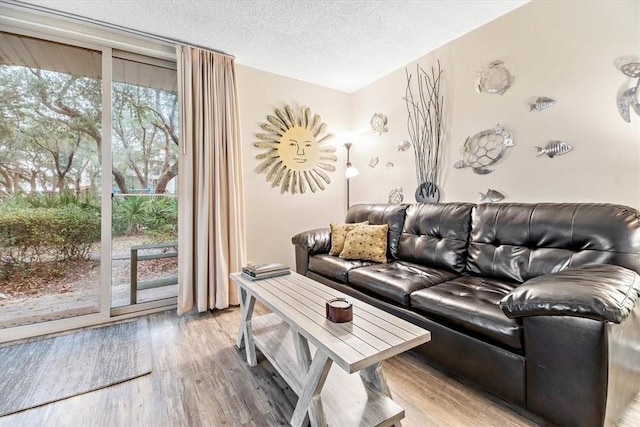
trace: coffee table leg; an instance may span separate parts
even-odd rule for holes
[[[302,427],[307,419],[307,413],[315,415],[310,417],[311,427],[326,427],[326,422],[320,394],[332,364],[332,360],[325,354],[317,350],[305,379],[304,386],[298,401],[291,420],[291,426],[296,427]]]
[[[241,320],[240,318],[239,330],[237,338],[236,347],[241,350],[244,346],[244,340],[243,342],[244,334],[244,326],[242,320],[244,319],[245,305],[245,300],[247,293],[238,283],[237,287],[239,298],[240,310]]]
[[[292,329],[292,333],[298,364],[303,370],[303,374],[306,375],[311,364],[311,357],[308,342],[304,336],[300,335],[297,331]]]
[[[303,378],[307,375],[312,361],[309,347],[307,339],[296,331],[292,329],[293,340],[299,368]],[[315,405],[311,405],[309,409],[309,415],[312,425],[322,424],[318,422],[319,416],[322,420],[323,414],[317,415]],[[306,422],[302,423],[306,425]]]
[[[257,362],[251,326],[251,320],[256,300],[253,296],[249,294],[241,287],[238,289],[240,290],[241,318],[236,346],[241,349],[245,346],[247,361],[250,366],[256,366]]]
[[[392,398],[391,392],[385,377],[383,373],[382,367],[382,363],[380,362],[363,369],[359,373],[364,382],[367,383],[375,389],[382,393],[390,398]],[[394,426],[400,427],[402,423],[398,422]]]

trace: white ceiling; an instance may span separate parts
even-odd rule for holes
[[[239,64],[317,84],[350,93],[371,83],[427,53],[468,32],[526,3],[529,0],[394,0],[323,0],[137,0],[26,0],[25,2],[42,6],[232,54]]]

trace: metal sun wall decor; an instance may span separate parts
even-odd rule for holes
[[[563,141],[555,140],[550,140],[545,147],[535,147],[537,150],[537,157],[545,154],[552,159],[555,156],[565,154],[569,152],[573,149],[573,146]]]
[[[416,68],[415,86],[418,91],[414,94],[412,86],[412,75],[405,69],[407,84],[404,98],[408,113],[407,126],[409,137],[414,150],[416,173],[418,184],[415,194],[416,201],[424,203],[439,201],[440,197],[438,182],[440,175],[439,165],[441,158],[440,148],[443,137],[443,126],[442,119],[444,99],[440,92],[442,71],[438,60],[437,72],[433,66],[429,75],[417,63]]]
[[[293,194],[306,192],[308,187],[314,194],[318,189],[323,190],[332,181],[326,172],[333,172],[336,168],[332,163],[337,162],[337,156],[333,154],[337,148],[326,143],[333,135],[325,132],[327,127],[318,114],[312,114],[311,108],[302,106],[297,113],[291,106],[287,105],[283,109],[275,108],[275,115],[267,115],[268,123],[261,123],[261,128],[268,133],[259,133],[255,135],[260,141],[253,143],[255,147],[268,150],[256,156],[257,160],[263,160],[256,169],[257,173],[266,173],[266,181],[272,183],[272,187],[280,186],[282,193],[289,192]]]
[[[463,159],[455,163],[454,168],[459,169],[469,167],[477,174],[483,175],[494,171],[486,167],[496,163],[505,153],[507,148],[515,145],[509,134],[498,124],[494,129],[484,130],[466,139],[463,148]]]
[[[387,124],[388,120],[386,116],[380,113],[375,113],[370,120],[370,124],[372,129],[376,135],[380,136],[383,132],[388,132]]]
[[[638,80],[633,88],[632,86],[618,94],[617,101],[617,107],[619,113],[625,122],[631,122],[630,113],[630,107],[634,110],[637,115],[640,115],[640,62],[628,62],[620,67],[622,73],[631,78],[637,78]]]
[[[495,94],[502,95],[511,85],[515,78],[504,65],[504,61],[493,61],[479,72],[479,76],[476,82],[476,91],[480,93]]]

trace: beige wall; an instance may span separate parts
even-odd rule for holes
[[[306,104],[313,112],[319,114],[328,127],[328,131],[334,134],[333,144],[339,145],[343,132],[349,128],[351,121],[348,94],[243,66],[237,66],[243,157],[247,235],[247,260],[254,262],[278,261],[294,267],[294,249],[290,238],[298,232],[314,228],[327,227],[329,223],[343,220],[345,211],[345,191],[344,174],[345,152],[341,146],[337,149],[338,160],[336,164],[337,170],[329,174],[332,183],[323,191],[300,194],[280,193],[280,187],[272,188],[264,173],[256,174],[255,169],[261,161],[255,159],[256,155],[265,151],[254,147],[255,133],[263,132],[259,124],[266,122],[266,114],[273,114],[274,109],[289,104],[295,107]]]
[[[631,123],[624,123],[617,113],[615,101],[618,90],[632,82],[615,67],[616,60],[624,56],[640,54],[640,2],[535,1],[420,58],[418,63],[427,70],[439,60],[443,68],[446,120],[443,173],[441,179],[442,201],[480,201],[479,193],[491,188],[504,192],[508,201],[538,202],[591,201],[620,203],[640,209],[640,117],[632,113]],[[278,261],[294,266],[294,251],[289,238],[302,230],[328,226],[330,222],[344,220],[345,200],[343,138],[335,138],[339,159],[328,190],[302,195],[282,194],[254,170],[259,161],[254,157],[263,151],[253,147],[254,135],[275,107],[303,103],[322,116],[332,133],[339,135],[346,130],[362,131],[362,135],[352,150],[352,160],[362,173],[351,181],[351,202],[386,202],[391,188],[403,187],[406,202],[414,202],[416,183],[413,151],[397,152],[397,144],[408,137],[406,128],[407,112],[403,98],[406,82],[404,67],[353,94],[347,94],[238,65],[246,195],[248,260],[255,262]],[[498,122],[509,130],[516,144],[495,167],[495,172],[483,176],[474,174],[470,169],[456,170],[453,165],[460,157],[460,149],[466,137],[493,126]],[[477,93],[474,88],[478,70],[495,59],[502,59],[516,77],[510,89],[502,96]],[[554,158],[536,157],[535,146],[544,146],[550,138],[564,140],[576,147],[571,153]],[[369,128],[369,121],[376,111],[389,117],[389,132],[377,137]],[[557,104],[546,110],[529,112],[528,104],[538,96],[547,96],[557,100]],[[380,158],[377,168],[367,167],[371,156]],[[384,166],[389,160],[395,164],[391,170]],[[407,67],[415,73],[415,62]]]
[[[440,59],[443,70],[446,117],[446,134],[444,152],[444,168],[441,179],[442,201],[480,201],[479,192],[492,188],[503,192],[509,201],[537,202],[590,201],[618,203],[640,208],[640,116],[632,113],[631,124],[622,121],[616,109],[616,95],[623,85],[630,86],[632,82],[615,67],[616,59],[633,54],[640,61],[640,1],[534,1],[420,58],[418,62],[426,71]],[[356,202],[386,202],[390,188],[403,187],[406,202],[413,202],[416,185],[413,151],[397,152],[397,144],[408,137],[406,126],[407,114],[403,98],[406,84],[405,69],[400,69],[351,96],[354,129],[366,129],[373,113],[380,112],[389,116],[389,132],[379,137],[368,133],[354,150],[353,160],[363,173],[352,181],[352,200]],[[495,167],[495,172],[483,176],[474,174],[470,169],[455,170],[453,165],[460,157],[460,149],[466,137],[495,126],[498,122],[509,130],[516,144]],[[477,93],[474,88],[478,70],[496,59],[502,59],[516,77],[510,89],[502,96]],[[536,158],[535,146],[543,146],[551,139],[565,140],[575,147],[571,153],[551,159],[545,156]],[[558,101],[548,110],[530,112],[527,103],[535,100],[537,96],[548,96]],[[376,169],[368,168],[369,159],[375,156],[381,160]],[[392,170],[383,167],[388,160],[396,164]],[[415,62],[407,67],[415,74]]]

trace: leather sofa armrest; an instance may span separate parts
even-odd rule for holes
[[[329,253],[331,246],[331,235],[329,227],[320,229],[311,230],[300,233],[292,237],[292,243],[305,251],[310,255],[321,253]]]
[[[530,279],[515,289],[501,300],[500,305],[504,313],[510,318],[534,316],[569,316],[587,318],[604,322],[621,323],[628,317],[640,295],[640,277],[636,272],[616,265],[602,264],[567,269],[563,271]]]
[[[299,274],[306,275],[308,271],[309,257],[312,255],[319,253],[327,253],[330,251],[331,243],[331,235],[330,228],[323,228],[302,232],[292,237],[292,242],[295,246],[295,250],[296,270]]]

